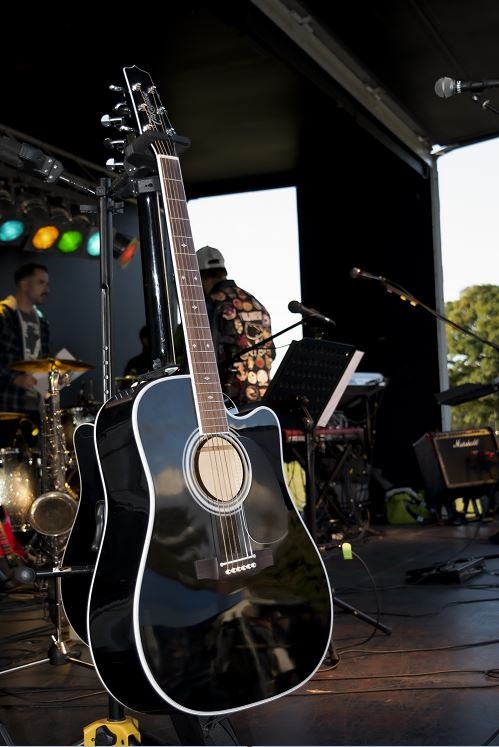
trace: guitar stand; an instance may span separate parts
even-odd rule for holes
[[[83,730],[83,745],[141,745],[141,735],[139,731],[137,719],[129,716],[125,716],[124,706],[109,695],[109,706],[108,717],[104,719],[99,719],[85,726]]]
[[[108,714],[107,718],[98,719],[83,728],[83,745],[91,747],[102,745],[140,745],[143,738],[147,739],[147,744],[156,744],[154,737],[147,736],[140,732],[138,719],[125,714],[125,707],[109,694],[108,705]],[[208,719],[204,726],[197,717],[173,709],[165,712],[165,715],[169,715],[178,738],[180,745],[206,745],[213,742],[207,741],[210,736],[210,731],[218,724],[218,719]],[[224,730],[232,737],[234,746],[239,744],[229,720],[225,719],[229,728]]]

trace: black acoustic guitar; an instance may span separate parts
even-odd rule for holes
[[[97,672],[112,696],[129,708],[145,712],[170,706],[190,714],[204,715],[228,713],[261,704],[295,690],[312,676],[327,652],[332,629],[332,595],[323,562],[288,493],[283,473],[280,425],[274,413],[265,406],[241,417],[225,408],[192,236],[179,161],[174,149],[174,134],[149,75],[135,66],[124,69],[129,105],[141,134],[152,133],[151,145],[160,179],[166,227],[172,252],[190,374],[145,381],[107,401],[96,416],[95,435],[106,505],[105,528],[90,591],[88,618],[89,643]]]
[[[62,566],[68,568],[81,568],[94,566],[96,559],[104,522],[104,496],[94,444],[94,423],[82,423],[75,429],[73,440],[79,475],[80,492],[76,515],[63,553]],[[87,605],[92,575],[88,574],[61,576],[61,593],[64,612],[73,629],[84,643],[88,644],[87,621]]]

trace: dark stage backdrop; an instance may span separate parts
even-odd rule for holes
[[[441,412],[434,395],[439,389],[437,326],[435,318],[420,307],[414,307],[387,292],[380,282],[349,277],[351,268],[356,267],[390,279],[407,290],[432,309],[436,307],[435,258],[432,227],[431,170],[418,170],[358,125],[353,118],[337,110],[332,101],[320,96],[311,103],[310,133],[304,132],[303,161],[298,192],[303,304],[316,308],[338,324],[328,336],[354,345],[366,353],[358,370],[382,373],[389,382],[373,420],[375,432],[373,462],[397,486],[421,487],[421,475],[414,455],[413,444],[424,432],[441,429]]]

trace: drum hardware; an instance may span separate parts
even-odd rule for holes
[[[93,364],[86,363],[86,362],[74,359],[68,359],[48,358],[44,359],[38,358],[18,361],[10,363],[9,367],[14,370],[32,374],[37,373],[48,373],[50,375],[55,373],[64,374],[75,372],[83,372],[88,370],[94,368]]]
[[[101,403],[84,404],[74,407],[61,410],[61,421],[64,434],[66,449],[72,453],[74,452],[73,441],[74,432],[78,426],[84,423],[93,423]]]
[[[114,377],[114,383],[115,391],[119,391],[127,389],[133,384],[139,380],[139,377],[135,375],[127,374],[129,375]]]

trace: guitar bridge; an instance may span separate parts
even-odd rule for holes
[[[213,580],[228,579],[242,575],[250,575],[258,572],[274,564],[272,553],[271,549],[266,549],[255,551],[252,555],[229,561],[220,561],[216,558],[208,558],[195,561],[195,572],[197,580]]]

